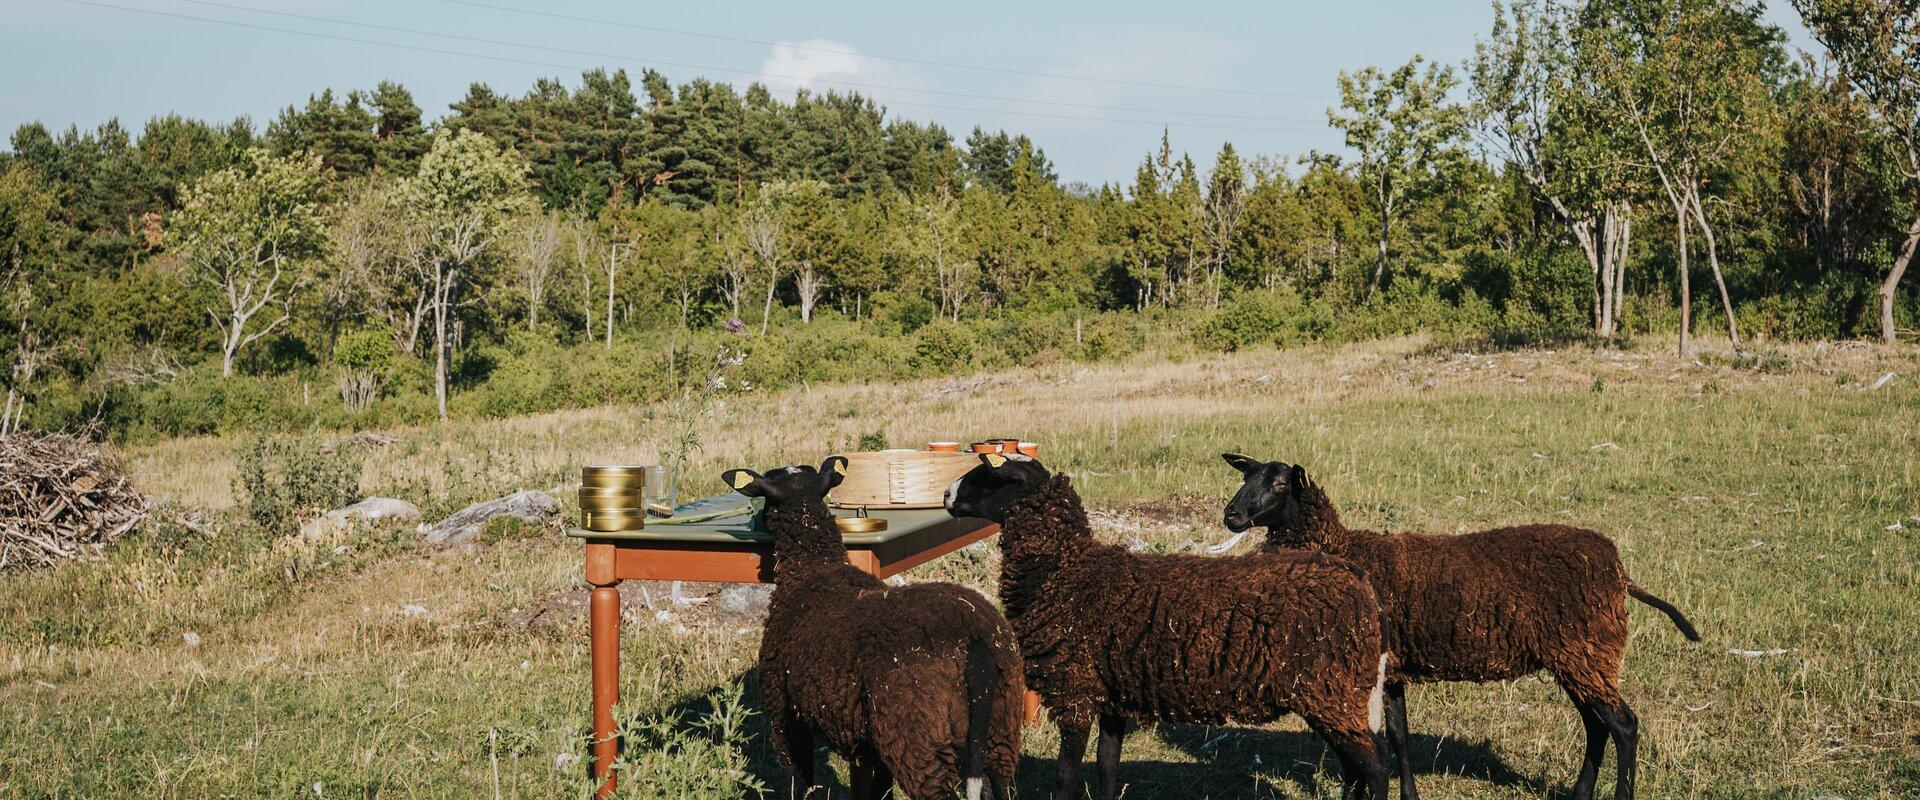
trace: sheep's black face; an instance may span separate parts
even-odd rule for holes
[[[986,519],[997,523],[1004,522],[1011,507],[1020,500],[1041,489],[1052,476],[1038,460],[1022,455],[981,454],[981,463],[951,485],[945,495],[945,508],[955,517],[973,517]]]
[[[786,504],[822,500],[828,492],[842,482],[847,461],[843,456],[829,457],[819,468],[805,465],[791,466],[772,470],[764,475],[745,468],[730,470],[722,474],[722,480],[736,491],[746,496],[764,498],[771,504]]]
[[[1236,454],[1223,454],[1223,459],[1243,474],[1243,484],[1226,506],[1222,522],[1231,530],[1239,533],[1259,524],[1283,532],[1296,528],[1299,517],[1299,493],[1307,484],[1307,475],[1302,467],[1279,461],[1261,462],[1247,456]]]

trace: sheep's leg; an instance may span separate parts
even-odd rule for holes
[[[1097,762],[1100,774],[1100,800],[1111,800],[1115,798],[1118,786],[1117,777],[1121,748],[1126,726],[1126,718],[1104,713],[1100,718],[1099,725],[1100,735],[1097,747]]]
[[[895,778],[888,767],[876,759],[872,767],[871,782],[867,796],[873,800],[889,800],[894,797]]]
[[[1342,767],[1342,800],[1386,800],[1387,780],[1373,732],[1365,727],[1352,730],[1330,728],[1313,719],[1308,719],[1309,724],[1329,745]]]
[[[1384,687],[1385,701],[1385,721],[1388,737],[1391,741],[1398,769],[1399,789],[1401,800],[1419,800],[1415,782],[1411,753],[1408,741],[1409,732],[1404,683],[1389,682]]]
[[[1572,790],[1571,800],[1591,800],[1595,783],[1610,733],[1610,729],[1597,710],[1598,703],[1575,698],[1575,705],[1581,717],[1586,735],[1586,745],[1581,768]]]
[[[793,773],[792,782],[792,797],[798,800],[808,797],[816,782],[816,748],[812,731],[805,723],[789,714],[782,735],[785,742],[777,747],[787,758]]]
[[[850,759],[849,768],[849,783],[853,800],[882,800],[892,797],[893,775],[875,752],[863,752]]]
[[[1079,776],[1089,733],[1089,725],[1085,723],[1071,725],[1063,721],[1060,725],[1060,737],[1061,743],[1057,767],[1057,780],[1053,800],[1076,800],[1079,794]]]
[[[1617,767],[1617,776],[1615,790],[1615,800],[1633,800],[1635,793],[1638,728],[1637,717],[1623,699],[1616,698],[1611,706],[1603,707],[1601,716],[1611,731],[1614,744]]]

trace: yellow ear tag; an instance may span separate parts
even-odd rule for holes
[[[845,462],[840,460],[834,460],[831,467],[833,473],[844,475],[845,473]]]
[[[750,474],[743,471],[735,473],[732,481],[734,489],[742,489],[753,483],[754,479]]]
[[[1001,468],[1008,460],[1004,455],[990,453],[985,455],[985,459],[991,468]]]

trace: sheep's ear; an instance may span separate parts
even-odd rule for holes
[[[983,453],[980,457],[982,462],[991,468],[997,469],[1005,465],[1009,460],[1007,457],[998,453]]]
[[[746,496],[755,497],[765,495],[760,486],[761,476],[752,470],[743,468],[726,471],[722,475],[722,480],[734,490]]]
[[[844,481],[849,461],[846,457],[837,455],[828,457],[821,465],[818,471],[826,477],[826,484],[829,491]]]
[[[1303,467],[1297,464],[1289,467],[1288,476],[1289,491],[1298,496],[1312,483]]]
[[[1261,466],[1260,462],[1249,456],[1236,453],[1224,453],[1220,455],[1224,461],[1244,475],[1249,474]]]

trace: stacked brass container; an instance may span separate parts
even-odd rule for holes
[[[635,465],[590,465],[583,467],[580,500],[582,512],[581,526],[586,530],[602,532],[634,531],[643,529],[645,524],[646,467]]]

